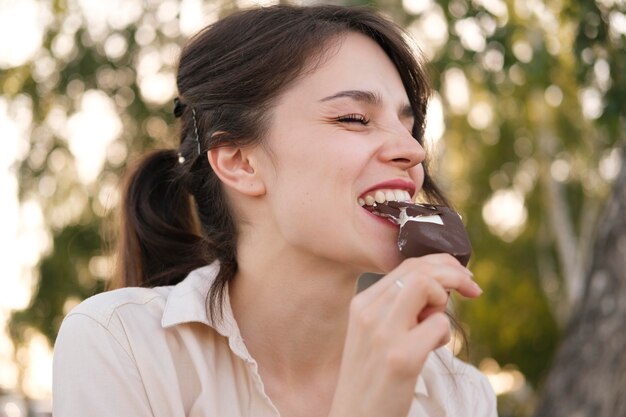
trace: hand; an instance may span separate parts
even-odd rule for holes
[[[430,352],[446,344],[450,337],[450,322],[444,312],[448,301],[448,291],[454,290],[467,297],[476,297],[483,293],[472,279],[472,274],[453,257],[446,254],[435,254],[417,258],[407,259],[385,277],[353,298],[350,308],[350,316],[338,382],[329,417],[367,416],[406,417],[410,407],[417,378]]]

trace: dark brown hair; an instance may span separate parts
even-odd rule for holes
[[[226,284],[237,272],[237,226],[226,201],[222,186],[207,160],[206,151],[216,146],[255,144],[262,140],[268,126],[268,115],[275,101],[297,77],[303,76],[332,49],[333,45],[349,32],[359,32],[374,40],[386,53],[397,68],[407,93],[416,121],[412,132],[417,141],[422,141],[427,103],[431,91],[424,71],[404,39],[402,29],[370,9],[335,6],[300,7],[283,5],[237,12],[206,28],[190,40],[181,53],[177,81],[181,105],[178,110],[181,120],[180,148],[176,150],[158,150],[144,157],[128,177],[123,203],[118,265],[122,286],[155,286],[176,284],[194,269],[219,259],[221,268],[208,296],[210,314],[220,316],[221,297]],[[425,165],[424,195],[431,202],[446,203],[445,199],[432,180]],[[194,111],[197,122],[197,133],[202,151],[199,156],[194,121]]]

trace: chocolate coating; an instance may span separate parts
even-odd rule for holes
[[[441,218],[443,225],[435,223],[418,221],[410,218],[401,226],[398,238],[398,246],[401,252],[407,257],[417,257],[437,253],[448,253],[455,257],[462,265],[466,266],[471,256],[471,244],[468,236],[459,214],[445,206],[406,203],[393,201],[376,206],[375,211],[393,218],[400,224],[401,208],[405,208],[407,215],[411,217],[419,217],[437,215]]]

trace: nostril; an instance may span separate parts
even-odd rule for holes
[[[411,162],[412,161],[406,158],[395,158],[394,157],[393,162],[395,162],[403,164],[410,164]]]

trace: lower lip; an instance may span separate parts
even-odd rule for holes
[[[370,217],[379,222],[395,229],[396,229],[400,226],[394,223],[393,223],[385,218],[378,216],[363,208],[363,209]]]

